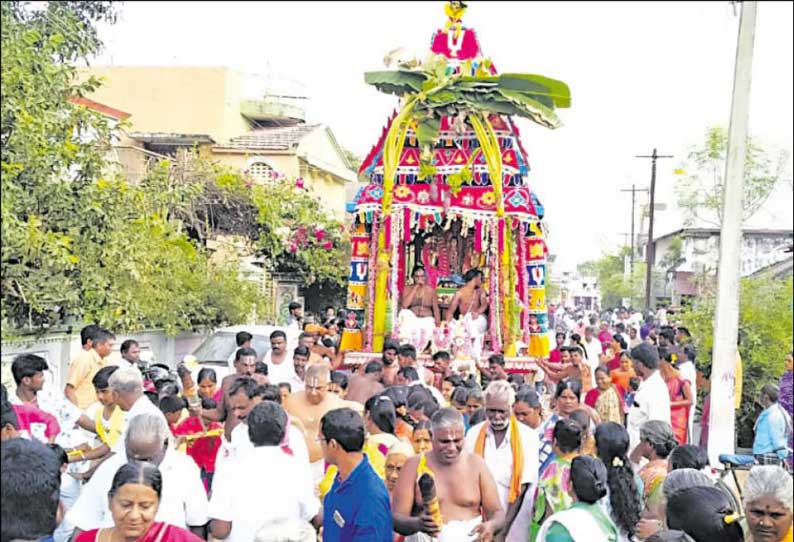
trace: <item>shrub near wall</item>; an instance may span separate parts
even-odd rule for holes
[[[792,314],[793,281],[790,276],[786,281],[767,278],[744,278],[741,283],[740,316],[739,322],[741,341],[739,351],[742,357],[744,374],[741,408],[737,414],[737,437],[738,447],[752,448],[753,436],[753,426],[758,413],[756,405],[760,389],[766,383],[777,383],[784,370],[785,354],[792,349],[794,320]],[[698,365],[710,369],[712,361],[713,327],[715,304],[715,292],[707,290],[697,302],[680,314],[680,319],[691,332],[698,351]]]

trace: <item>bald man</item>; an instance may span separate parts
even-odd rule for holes
[[[409,459],[404,465],[394,490],[393,516],[395,532],[405,536],[422,533],[436,538],[438,542],[490,542],[504,529],[505,513],[500,504],[497,486],[484,460],[480,457],[464,450],[464,422],[461,414],[454,409],[446,408],[436,412],[431,420],[432,451]],[[424,504],[418,483],[419,477],[426,473],[433,478],[443,524],[437,526]]]
[[[328,393],[328,387],[330,379],[330,369],[325,365],[313,365],[306,368],[304,390],[289,395],[285,402],[284,407],[290,416],[299,419],[304,426],[306,443],[309,453],[309,460],[311,464],[314,481],[319,482],[324,474],[324,458],[321,446],[317,441],[322,417],[329,411],[339,408],[347,407],[363,413],[363,406],[357,403],[343,400],[333,393]]]

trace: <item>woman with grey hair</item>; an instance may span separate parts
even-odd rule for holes
[[[792,527],[794,502],[792,478],[784,468],[777,466],[756,466],[751,469],[744,491],[744,503],[747,524],[751,534],[753,542],[792,542]]]

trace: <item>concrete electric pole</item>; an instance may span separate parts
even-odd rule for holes
[[[745,163],[749,113],[749,105],[757,5],[755,1],[741,2],[741,7],[729,132],[720,239],[720,254],[718,268],[718,283],[715,316],[711,384],[711,410],[709,424],[708,454],[712,465],[719,466],[718,455],[735,453],[735,414],[734,403],[740,292],[740,261],[744,164]]]

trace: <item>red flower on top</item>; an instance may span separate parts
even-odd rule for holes
[[[315,233],[316,239],[321,242],[326,235],[326,233],[325,231],[321,229],[317,229],[316,231],[315,229]]]
[[[323,245],[323,247],[327,250],[329,250],[333,248],[333,243],[330,241],[326,241]]]

